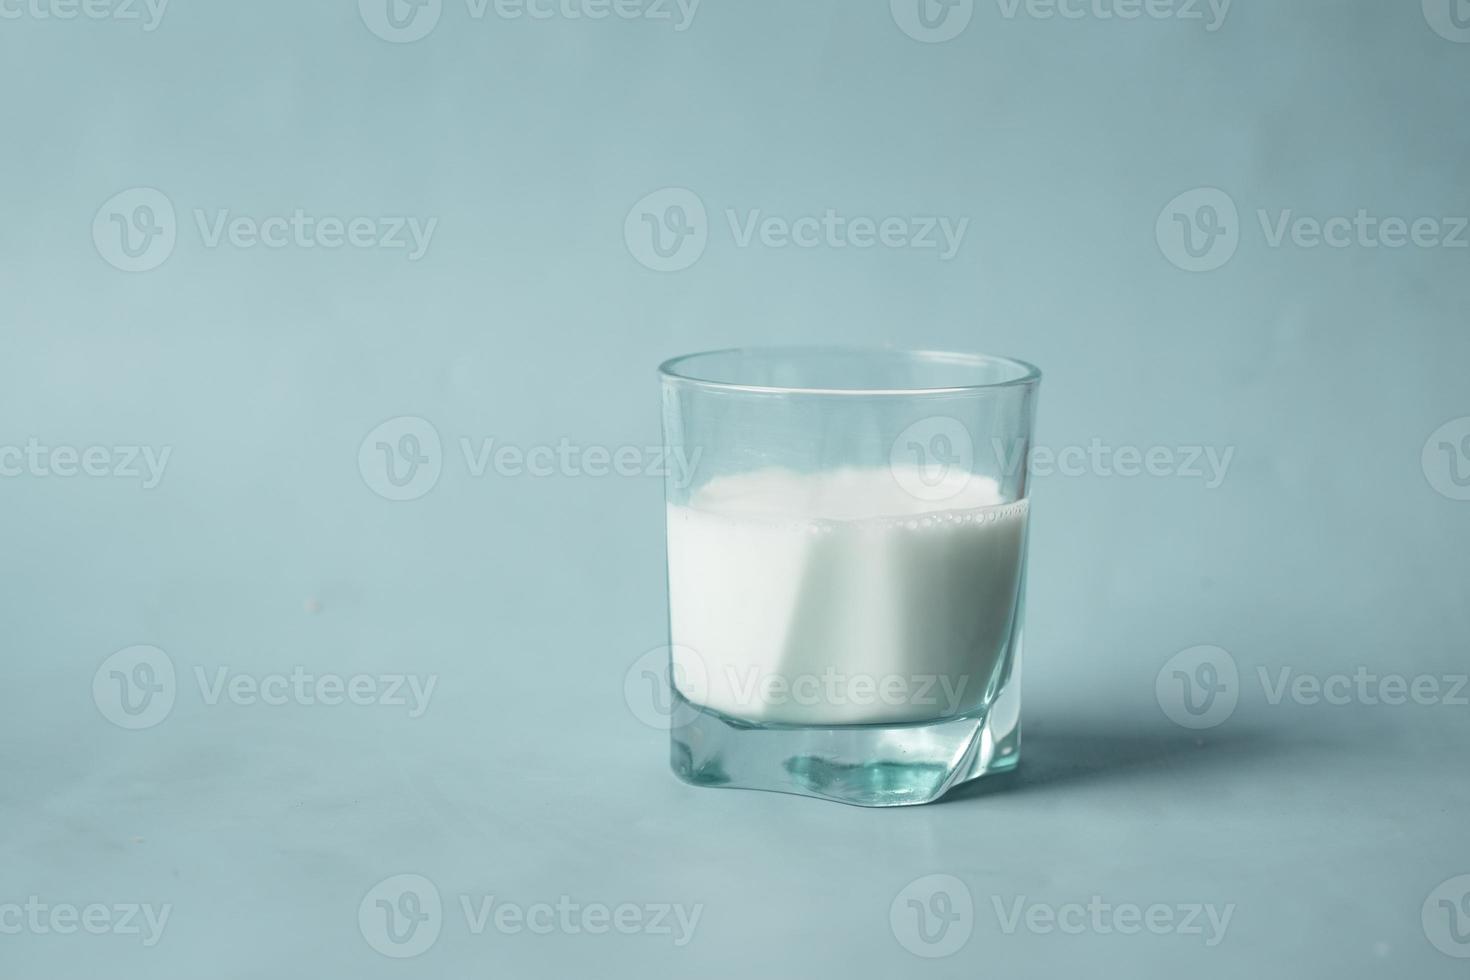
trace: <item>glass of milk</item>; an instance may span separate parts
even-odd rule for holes
[[[661,365],[665,440],[680,465],[666,468],[672,765],[679,777],[699,785],[776,790],[871,806],[929,803],[962,782],[1014,768],[1019,760],[1019,680],[1028,521],[1027,469],[1040,372],[1026,362],[975,354],[846,348],[749,348],[691,354]]]

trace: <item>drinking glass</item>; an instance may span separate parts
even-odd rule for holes
[[[1027,362],[985,355],[886,349],[746,348],[686,355],[660,366],[666,450],[682,464],[667,470],[670,728],[672,769],[690,784],[783,791],[871,807],[930,802],[960,783],[1017,766],[1020,740],[1020,668],[1028,522],[1027,470],[1040,372]]]

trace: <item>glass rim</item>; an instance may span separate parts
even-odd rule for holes
[[[920,396],[970,393],[1037,385],[1042,380],[1042,371],[1035,365],[1017,358],[968,352],[913,348],[828,345],[751,345],[694,352],[676,356],[661,363],[657,371],[664,381],[710,389],[753,393],[846,396]],[[720,381],[686,371],[689,362],[722,355],[753,355],[808,357],[823,355],[858,356],[940,362],[977,368],[985,366],[1004,366],[1017,374],[1014,378],[969,384],[923,387],[816,387],[796,385],[775,385]]]

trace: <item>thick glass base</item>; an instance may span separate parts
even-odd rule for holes
[[[1019,763],[1019,693],[1013,689],[996,699],[987,710],[932,722],[891,726],[875,725],[836,727],[764,726],[741,722],[689,702],[675,691],[677,724],[672,730],[672,769],[682,779],[694,785],[776,791],[871,807],[911,805],[933,802],[958,785],[986,775],[1011,771]]]

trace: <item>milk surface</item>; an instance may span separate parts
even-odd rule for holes
[[[834,725],[916,722],[952,716],[978,705],[1007,649],[1022,575],[1027,513],[1026,501],[1003,504],[994,481],[964,473],[952,474],[942,502],[923,501],[903,489],[924,474],[849,468],[810,474],[770,469],[714,479],[697,490],[687,505],[667,508],[674,681],[685,698],[732,717],[753,722]]]

